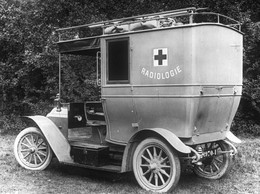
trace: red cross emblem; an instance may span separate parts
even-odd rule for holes
[[[153,52],[153,62],[154,66],[168,66],[168,53],[167,48],[160,48],[158,49],[154,49]]]

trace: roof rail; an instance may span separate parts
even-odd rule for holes
[[[82,28],[82,27],[95,28],[99,27],[112,25],[117,22],[122,24],[123,22],[130,21],[136,19],[142,18],[144,19],[147,17],[153,17],[157,16],[164,17],[168,16],[168,17],[182,14],[193,13],[197,10],[196,9],[195,7],[189,7],[189,8],[173,10],[169,11],[157,12],[158,13],[145,14],[136,16],[128,17],[117,19],[110,20],[93,23],[81,25],[64,28],[61,28],[56,30],[57,32],[71,29]]]
[[[147,28],[140,28],[137,30],[145,30],[155,28],[160,28],[177,26],[198,23],[215,23],[222,24],[235,29],[241,32],[241,23],[229,17],[225,16],[221,14],[210,12],[202,12],[208,8],[201,8],[189,7],[189,8],[173,10],[141,15],[110,20],[93,23],[75,26],[65,28],[61,28],[56,30],[59,35],[59,42],[74,41],[79,39],[83,39],[101,36],[105,34],[124,33],[124,32],[137,31],[132,28],[136,24],[141,24],[142,27],[146,25]]]

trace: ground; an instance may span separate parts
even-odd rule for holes
[[[135,180],[134,175],[131,173],[122,174],[108,173],[61,165],[55,158],[49,167],[43,171],[34,171],[26,170],[19,166],[14,157],[13,150],[13,145],[16,135],[0,135],[0,193],[20,194],[27,193],[25,194],[58,193],[70,194],[91,193],[117,193],[121,194],[130,193],[137,194],[150,193],[140,188]],[[260,193],[260,138],[241,138],[244,142],[241,144],[237,145],[239,153],[236,158],[233,166],[229,174],[225,177],[219,180],[207,180],[198,177],[191,172],[183,172],[179,183],[177,187],[173,192],[177,194],[185,194],[196,193],[200,194],[205,193],[228,194]]]

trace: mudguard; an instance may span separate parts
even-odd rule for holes
[[[143,134],[145,136],[150,133],[152,132],[160,136],[166,140],[170,145],[178,151],[182,153],[187,153],[185,154],[191,153],[191,151],[190,147],[186,146],[177,136],[168,130],[161,128],[147,128],[149,129],[144,129],[139,131],[132,136],[125,148],[124,154],[123,156],[122,167],[121,172],[125,172],[133,170],[132,169],[132,164],[131,159],[132,161],[132,156],[134,153],[137,144],[136,140]]]
[[[71,162],[73,161],[70,155],[70,145],[67,140],[57,127],[51,120],[46,117],[42,116],[29,116],[25,117],[28,118],[34,121],[39,127],[41,131],[45,137],[53,151],[57,157],[60,162]]]
[[[242,141],[238,138],[230,131],[229,130],[226,134],[226,138],[232,142],[235,143],[241,143]]]
[[[141,133],[148,132],[152,131],[164,138],[170,145],[178,151],[182,153],[187,153],[185,154],[191,153],[191,152],[190,148],[183,143],[175,134],[170,131],[166,129],[160,128],[148,128],[150,129],[145,129],[138,132],[132,137],[130,141],[136,137]]]

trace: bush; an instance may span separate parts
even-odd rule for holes
[[[22,121],[21,117],[17,116],[18,115],[10,114],[12,115],[5,116],[1,116],[0,119],[0,134],[3,134],[17,132],[25,128],[26,126],[24,122]]]
[[[231,128],[231,131],[234,132],[235,135],[242,136],[248,136],[259,137],[260,135],[260,125],[258,124],[253,120],[242,117],[239,112],[238,112],[236,116],[233,121]]]
[[[12,133],[16,133],[28,126],[24,119],[22,118],[23,116],[38,115],[42,115],[44,116],[51,111],[52,107],[52,105],[48,102],[40,101],[35,104],[33,103],[25,102],[21,103],[19,107],[18,106],[19,111],[13,109],[18,109],[14,106],[4,111],[0,117],[0,134]],[[34,123],[30,123],[30,126],[34,126]],[[9,113],[12,112],[14,113]]]

